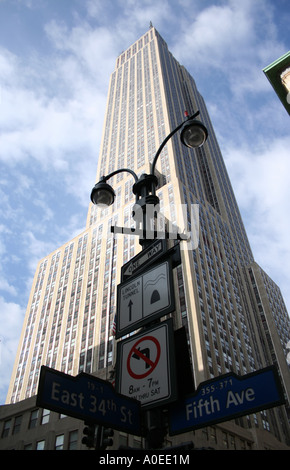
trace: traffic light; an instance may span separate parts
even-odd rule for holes
[[[89,448],[95,447],[96,441],[95,443],[96,425],[89,422],[85,422],[85,426],[86,426],[83,430],[83,434],[85,435],[82,439],[82,443],[86,445]]]
[[[110,438],[113,437],[114,433],[114,430],[110,428],[104,427],[102,429],[101,442],[100,447],[103,451],[104,450],[109,446],[112,446],[113,444],[113,439]]]

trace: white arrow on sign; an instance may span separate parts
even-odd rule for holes
[[[163,245],[163,240],[157,240],[159,241],[155,243],[149,248],[145,251],[135,256],[124,270],[123,275],[125,277],[129,277],[133,275],[135,271],[145,264],[145,263],[162,253],[164,244]]]
[[[142,276],[136,278],[125,285],[119,292],[119,303],[120,307],[119,312],[119,318],[118,318],[120,329],[124,328],[133,321],[135,322],[142,319],[143,303],[143,299]]]

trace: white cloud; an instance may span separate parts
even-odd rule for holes
[[[105,27],[99,26],[93,27],[83,20],[78,23],[78,25],[70,29],[65,25],[55,21],[49,22],[45,27],[45,31],[53,45],[59,53],[65,55],[60,55],[60,67],[64,60],[65,67],[70,66],[74,69],[74,75],[68,75],[69,79],[77,85],[80,80],[81,85],[87,84],[92,79],[95,85],[95,91],[99,84],[104,84],[103,79],[108,80],[107,71],[112,69],[114,65],[118,49],[118,45],[114,39],[114,32]]]
[[[9,384],[11,374],[16,354],[20,336],[24,315],[24,311],[17,303],[8,302],[2,297],[0,295],[0,310],[1,314],[0,331],[0,404],[4,403],[6,398],[7,388]]]
[[[183,21],[183,28],[179,39],[173,48],[173,52],[186,66],[190,66],[192,70],[202,71],[207,77],[212,89],[216,88],[218,93],[220,80],[226,80],[232,94],[238,97],[246,93],[263,91],[267,90],[267,84],[261,72],[262,68],[283,53],[283,45],[278,39],[278,34],[273,19],[273,6],[268,2],[258,0],[254,2],[247,0],[242,2],[230,1],[218,3],[190,14]]]
[[[289,152],[290,136],[285,136],[272,141],[266,139],[258,146],[256,142],[251,148],[246,144],[243,148],[232,147],[225,150],[224,157],[229,171],[236,183],[236,190],[239,195],[239,200],[242,205],[248,205],[252,203],[253,196],[263,208],[277,208],[278,203],[284,203],[289,195],[290,189],[288,176],[290,168]],[[250,187],[252,191],[246,189]]]
[[[57,247],[54,245],[53,240],[47,240],[49,239],[42,240],[38,238],[34,231],[27,231],[23,235],[23,239],[26,249],[29,254],[29,263],[28,267],[30,267],[31,271],[35,271],[37,264],[45,255],[54,251]]]
[[[289,157],[290,137],[286,136],[270,141],[265,138],[263,143],[257,146],[229,147],[224,150],[224,158],[243,218],[253,251],[254,257],[261,266],[280,287],[288,308],[290,307],[289,283],[290,247],[289,243],[290,221],[288,207],[288,202],[290,198],[290,188],[289,184],[290,162]]]
[[[0,50],[0,65],[6,78],[2,83],[0,125],[2,130],[0,154],[0,161],[11,167],[21,164],[25,164],[27,170],[36,163],[41,171],[62,173],[64,183],[68,182],[67,192],[72,192],[71,187],[77,185],[81,204],[88,198],[84,180],[80,181],[80,175],[87,179],[88,171],[80,170],[80,166],[91,170],[91,185],[95,179],[97,158],[105,108],[108,77],[108,66],[100,69],[98,53],[93,54],[93,45],[97,46],[96,50],[101,52],[101,64],[107,60],[111,61],[109,52],[111,47],[109,34],[107,34],[108,44],[107,49],[102,42],[102,31],[94,32],[86,28],[76,28],[71,32],[63,31],[51,22],[47,28],[54,43],[61,42],[64,52],[48,57],[46,61],[34,57],[25,64],[14,55]],[[83,165],[84,160],[91,163]],[[102,74],[106,73],[106,81]]]

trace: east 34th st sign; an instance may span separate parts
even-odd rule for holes
[[[88,374],[82,373],[75,377],[68,375],[42,365],[37,398],[37,406],[59,412],[85,421],[86,420],[102,425],[110,427],[130,434],[141,435],[141,412],[140,403],[133,399],[117,393],[109,382],[103,380]]]

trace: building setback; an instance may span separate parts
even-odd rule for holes
[[[150,172],[150,165],[160,144],[171,131],[184,120],[184,110],[190,115],[199,110],[201,119],[208,129],[208,138],[203,147],[193,150],[182,145],[178,134],[168,141],[160,156],[156,166],[159,183],[157,192],[161,211],[172,225],[198,235],[196,247],[185,241],[181,242],[181,264],[174,271],[176,310],[172,316],[175,329],[185,326],[195,386],[206,380],[231,371],[243,375],[273,364],[277,366],[286,397],[286,405],[249,415],[215,427],[208,427],[190,434],[189,438],[216,448],[274,448],[290,446],[289,424],[287,414],[289,407],[290,377],[286,346],[290,338],[290,326],[289,317],[279,288],[255,262],[235,197],[204,101],[191,75],[173,56],[157,30],[151,26],[150,30],[118,57],[110,79],[102,139],[98,162],[98,179],[119,168],[130,168],[139,175]],[[137,236],[111,233],[111,225],[130,227],[134,224],[131,216],[134,200],[132,175],[121,173],[108,180],[117,194],[114,204],[105,210],[90,204],[84,231],[40,261],[34,277],[5,407],[1,411],[0,448],[4,448],[10,434],[6,429],[10,405],[11,413],[23,400],[23,410],[28,409],[25,404],[27,399],[31,400],[37,393],[40,370],[42,364],[74,376],[83,371],[100,375],[110,381],[116,358],[116,341],[112,327],[116,316],[117,286],[120,282],[121,267],[141,249]],[[233,445],[239,439],[244,439],[246,447]],[[209,438],[224,433],[225,438]]]

